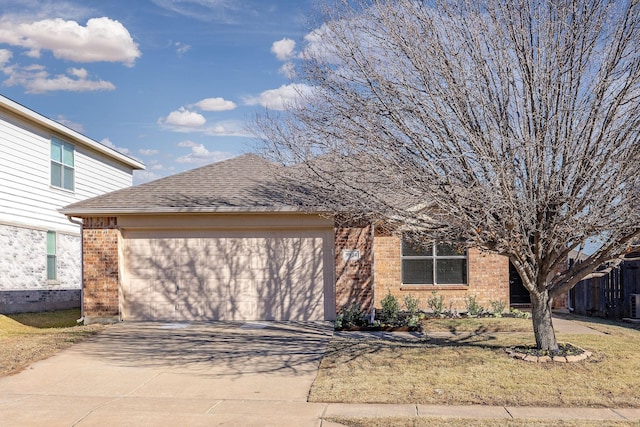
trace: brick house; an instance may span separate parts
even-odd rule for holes
[[[145,169],[142,163],[35,112],[5,97],[0,97],[0,313],[10,313],[79,307],[81,298],[81,241],[79,224],[71,222],[57,210],[66,205],[132,185],[133,170]]]
[[[131,320],[332,320],[344,305],[356,303],[368,312],[389,292],[400,297],[410,294],[420,298],[424,305],[434,289],[457,309],[464,309],[464,297],[471,294],[486,307],[493,300],[509,301],[509,267],[507,258],[470,251],[460,254],[443,244],[432,248],[415,248],[397,236],[386,234],[374,224],[359,224],[351,227],[337,226],[329,213],[307,213],[274,190],[279,184],[273,173],[276,166],[257,156],[248,154],[67,206],[61,211],[67,216],[82,220],[84,253],[83,304],[85,322]]]

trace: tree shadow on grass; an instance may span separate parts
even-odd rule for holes
[[[328,346],[325,358],[338,359],[342,362],[349,362],[368,355],[388,350],[419,349],[436,349],[445,347],[452,348],[479,348],[493,350],[501,350],[505,348],[505,341],[498,339],[495,335],[475,332],[466,332],[462,333],[452,334],[440,336],[422,337],[418,334],[410,336],[388,333],[375,337],[371,335],[366,338],[359,336],[351,338],[346,335],[335,337]],[[521,343],[528,342],[522,333]]]

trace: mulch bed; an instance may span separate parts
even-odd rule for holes
[[[546,350],[542,350],[538,349],[534,346],[517,346],[506,349],[506,351],[509,355],[511,357],[529,362],[542,363],[554,362],[565,363],[578,362],[586,359],[592,355],[592,353],[570,343],[560,343],[558,351],[553,352]]]

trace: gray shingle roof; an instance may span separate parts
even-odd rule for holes
[[[253,154],[246,154],[231,159],[191,170],[75,203],[65,207],[60,211],[67,215],[79,216],[91,214],[186,212],[223,212],[296,211],[301,210],[285,196],[286,192],[276,174],[282,167]]]

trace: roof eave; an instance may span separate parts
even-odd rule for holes
[[[59,212],[69,217],[84,217],[105,216],[132,215],[155,215],[172,214],[195,213],[199,214],[216,213],[227,213],[231,214],[252,213],[304,213],[327,214],[330,212],[301,209],[296,207],[281,206],[283,207],[192,207],[158,208],[156,207],[132,209],[128,208],[115,208],[73,209],[61,209]]]
[[[147,167],[142,162],[121,153],[61,124],[50,119],[10,99],[0,95],[0,105],[12,113],[35,122],[49,130],[56,132],[67,137],[75,142],[88,147],[112,158],[130,167],[134,170],[143,170]]]

